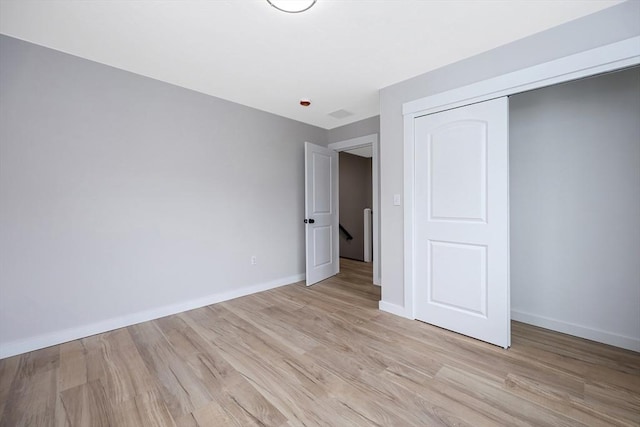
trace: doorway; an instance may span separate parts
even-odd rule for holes
[[[371,236],[372,244],[373,284],[380,286],[380,267],[379,214],[380,210],[379,203],[379,157],[378,159],[379,147],[378,134],[372,134],[347,140],[336,142],[328,145],[328,148],[339,153],[352,151],[363,153],[370,152],[371,156],[371,168],[372,210],[371,214],[372,230]]]
[[[626,348],[634,348],[634,340],[640,339],[640,268],[636,262],[640,257],[640,96],[640,68],[636,67],[510,96],[509,152],[510,220],[511,319],[529,324]]]
[[[351,150],[346,150],[338,153],[339,163],[338,179],[339,183],[339,251],[340,257],[368,263],[372,262],[372,226],[371,222],[372,202],[372,150],[370,146]]]

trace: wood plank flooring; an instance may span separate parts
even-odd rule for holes
[[[0,426],[9,426],[327,426],[640,426],[640,354],[517,323],[513,324],[513,347],[505,350],[419,322],[407,320],[376,310],[381,291],[371,284],[371,265],[343,259],[341,274],[310,288],[295,284],[17,356],[0,361]]]

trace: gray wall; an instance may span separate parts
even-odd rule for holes
[[[352,236],[353,240],[348,240],[340,233],[340,256],[357,260],[364,261],[364,222],[363,209],[372,207],[372,159],[343,152],[339,152],[339,221]]]
[[[516,95],[510,98],[510,139],[511,291],[513,316],[540,323],[556,322],[640,340],[640,68],[624,71]]]
[[[333,143],[368,135],[375,134],[379,134],[380,130],[380,116],[375,116],[370,118],[339,127],[331,129],[327,131],[327,139],[328,143]]]
[[[304,272],[303,183],[303,141],[327,144],[324,130],[3,36],[0,47],[0,348],[23,340],[38,339],[93,324],[138,313],[267,283],[299,279]],[[258,265],[249,265],[254,254]]]
[[[403,131],[402,104],[417,99],[569,55],[632,37],[640,34],[640,2],[630,1],[560,26],[442,68],[424,74],[381,90],[380,140],[381,212],[381,247],[382,299],[385,303],[396,306],[402,310],[404,306],[403,247],[403,206],[393,206],[393,194],[403,194]]]

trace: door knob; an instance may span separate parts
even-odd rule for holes
[[[305,225],[307,223],[311,224],[315,223],[315,220],[313,219],[305,219],[304,221]]]

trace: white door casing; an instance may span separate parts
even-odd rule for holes
[[[380,227],[380,218],[379,214],[380,210],[379,185],[379,141],[378,134],[371,134],[329,144],[328,148],[341,152],[347,150],[369,146],[372,146],[372,212],[373,232],[372,236],[373,252],[373,284],[381,286],[380,273]]]
[[[414,126],[415,118],[467,105],[590,76],[640,65],[640,35],[631,38],[564,57],[461,87],[414,100],[403,104],[404,128],[404,199],[405,203],[404,214],[404,302],[401,306],[382,300],[379,305],[380,309],[411,319],[416,319],[414,301],[416,285],[415,278],[416,259],[414,253],[416,243],[414,232],[415,213],[413,208],[414,202]]]
[[[339,273],[338,230],[338,161],[337,152],[325,147],[305,142],[305,215],[306,257],[306,285],[309,286]]]
[[[508,173],[508,99],[504,97],[481,103],[415,118],[414,173],[414,205],[415,317],[420,320],[507,348],[510,344]]]

